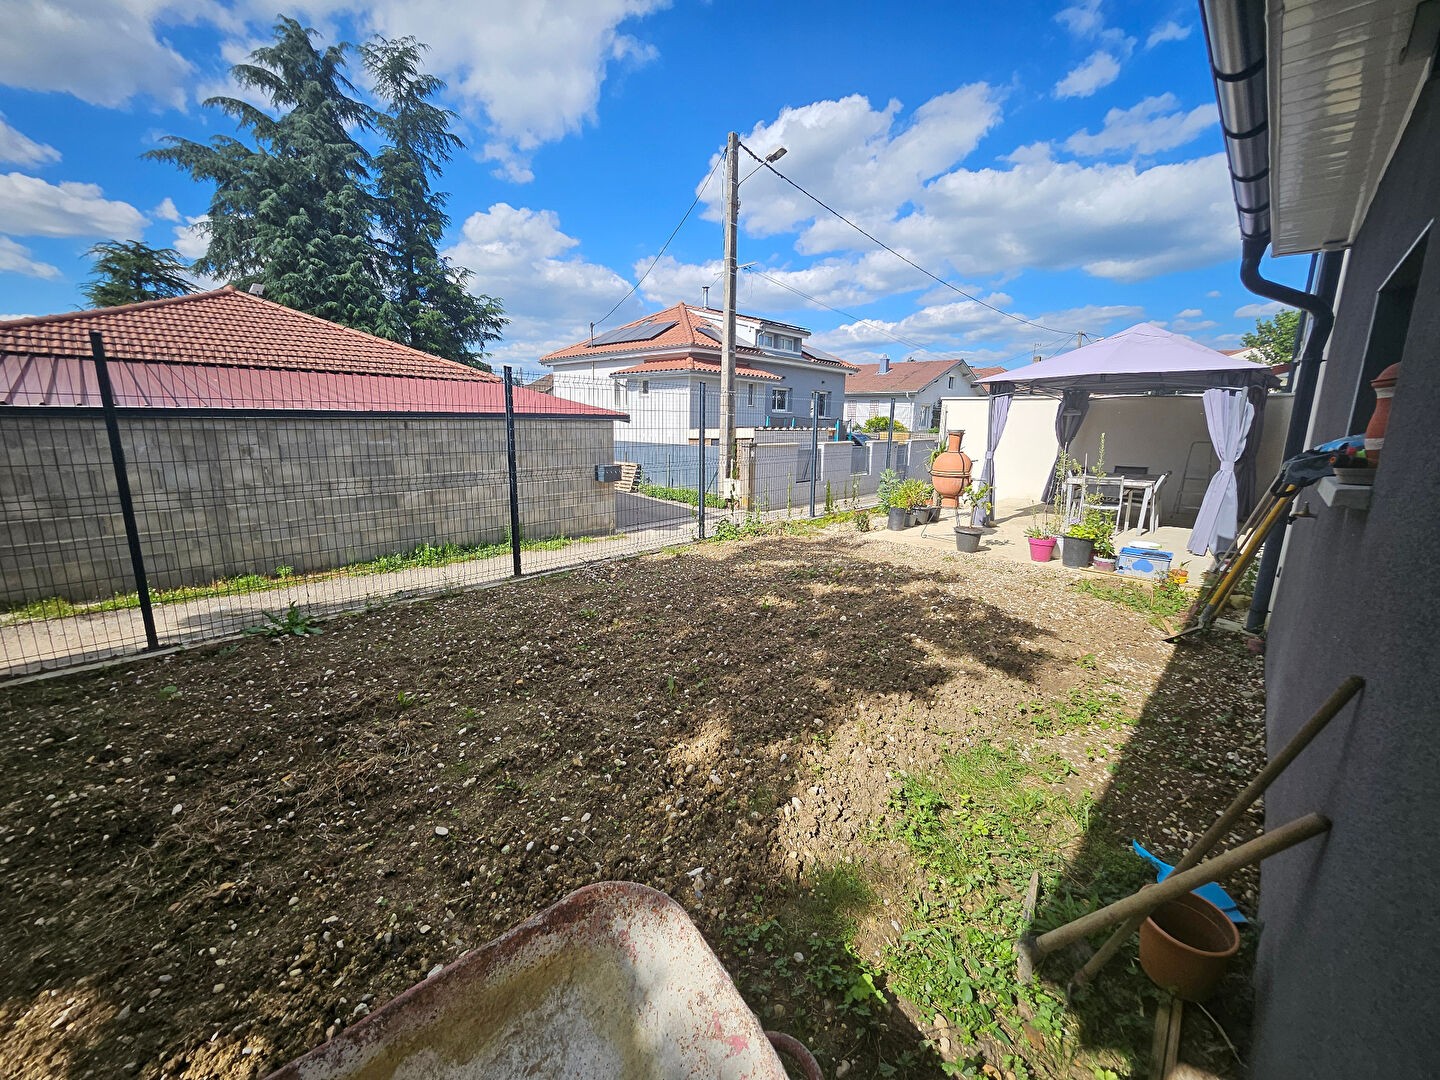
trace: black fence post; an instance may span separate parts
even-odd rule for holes
[[[705,452],[706,432],[706,387],[702,380],[699,384],[699,419],[697,465],[698,470],[697,483],[697,517],[698,527],[697,538],[701,540],[705,539],[706,479]]]
[[[159,645],[138,529],[118,423],[112,387],[101,332],[91,331],[89,335],[115,478],[116,486],[148,649],[157,649]]]
[[[812,455],[810,472],[809,509],[809,516],[813,519],[816,515],[816,490],[819,461],[818,440],[818,415],[819,395],[818,391],[812,391]]]
[[[517,457],[515,415],[513,395],[514,384],[512,367],[506,364],[503,368],[504,396],[507,448],[507,462],[510,526],[510,542],[512,557],[513,577],[522,576],[521,555],[521,538],[518,491]]]

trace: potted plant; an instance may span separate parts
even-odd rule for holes
[[[897,494],[902,482],[897,472],[892,469],[886,469],[881,474],[877,489],[877,507],[887,513],[887,529],[899,532],[908,526],[908,511],[897,501]]]
[[[977,552],[983,531],[981,527],[964,523],[971,520],[976,509],[980,509],[988,514],[991,508],[990,498],[990,486],[983,483],[973,483],[957,495],[958,504],[956,522],[954,529],[957,551],[971,553]]]
[[[1052,560],[1057,541],[1048,519],[1038,524],[1032,517],[1032,523],[1025,531],[1032,561],[1041,562],[1048,562]]]
[[[1088,506],[1081,520],[1073,523],[1065,530],[1062,563],[1069,568],[1083,569],[1091,565],[1097,542],[1110,542],[1113,546],[1114,515]]]
[[[916,478],[904,480],[897,488],[894,501],[908,512],[909,525],[920,525],[925,523],[928,517],[926,507],[933,496],[933,490],[930,485]]]
[[[1097,516],[1106,520],[1097,524],[1097,535],[1094,540],[1093,551],[1093,565],[1095,569],[1105,572],[1113,572],[1116,564],[1114,542],[1115,536],[1113,523],[1109,520],[1112,515],[1096,512]]]

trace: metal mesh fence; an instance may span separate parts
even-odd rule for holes
[[[821,416],[773,418],[737,430],[735,468],[721,477],[718,393],[696,376],[650,381],[558,375],[549,395],[516,384],[509,408],[499,384],[438,380],[328,380],[322,408],[276,408],[272,390],[248,399],[230,386],[220,408],[166,406],[118,379],[110,410],[94,394],[89,405],[0,407],[0,679],[161,647],[219,639],[245,631],[304,632],[316,618],[413,597],[481,586],[509,578],[680,544],[714,533],[723,521],[817,514],[871,503],[883,468],[922,474],[932,441],[855,441],[839,422]],[[121,477],[129,487],[129,522]],[[111,453],[112,430],[122,453]]]

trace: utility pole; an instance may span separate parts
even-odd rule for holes
[[[729,482],[735,471],[735,357],[738,214],[739,210],[738,133],[732,130],[727,137],[726,164],[727,168],[724,237],[725,254],[724,259],[723,313],[719,414],[720,454],[719,458],[720,496],[728,499]]]

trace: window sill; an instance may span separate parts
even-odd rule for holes
[[[1367,510],[1371,500],[1372,485],[1364,484],[1343,484],[1333,476],[1327,476],[1320,479],[1315,486],[1316,492],[1325,504],[1330,507],[1354,510]]]

